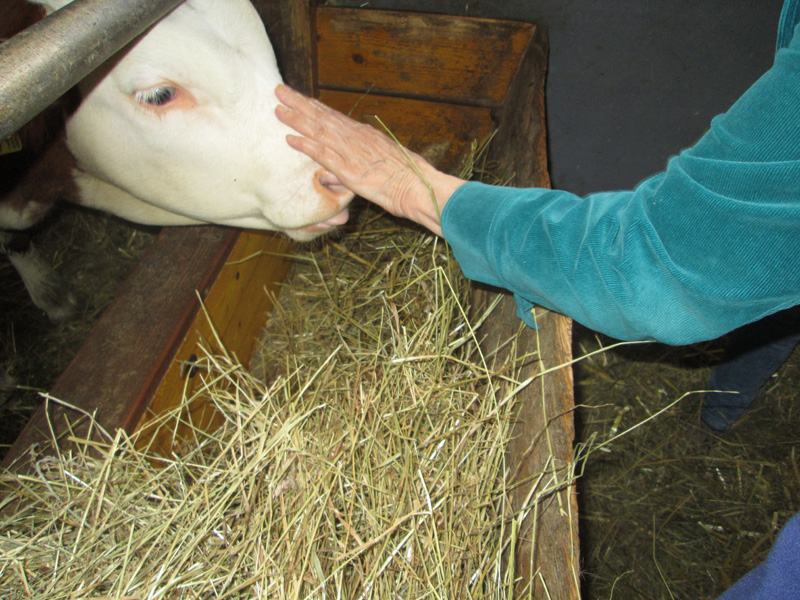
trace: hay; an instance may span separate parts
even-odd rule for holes
[[[7,493],[0,523],[0,593],[1,597],[96,598],[494,598],[530,597],[530,589],[519,591],[513,558],[519,521],[557,488],[569,484],[562,473],[551,485],[546,475],[525,484],[531,487],[530,503],[515,513],[510,504],[505,450],[517,401],[516,358],[488,368],[476,343],[475,324],[468,321],[468,285],[443,241],[367,208],[347,236],[301,254],[261,342],[261,359],[248,370],[226,355],[207,357],[202,367],[203,390],[223,417],[223,426],[211,434],[197,431],[182,441],[180,454],[156,461],[121,432],[104,444],[75,440],[75,448],[55,458],[33,456],[34,471],[27,475],[7,473],[1,478]],[[163,422],[191,414],[180,407]]]
[[[796,402],[800,376],[800,352],[796,352],[733,430],[700,443],[694,435],[703,394],[685,394],[707,387],[711,367],[720,358],[724,340],[687,347],[671,347],[657,344],[613,350],[587,359],[576,366],[576,400],[580,402],[578,429],[580,439],[608,440],[683,398],[658,418],[588,455],[584,475],[578,482],[585,584],[584,599],[632,598],[689,599],[717,597],[742,575],[762,562],[783,524],[800,509],[800,473],[797,456],[800,451],[800,415]],[[574,331],[575,354],[587,353],[610,342],[578,326]]]

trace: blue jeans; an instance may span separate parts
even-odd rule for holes
[[[760,321],[743,327],[733,332],[722,363],[713,369],[708,389],[716,390],[705,395],[701,415],[703,422],[715,431],[725,431],[743,414],[753,401],[762,387],[787,359],[800,341],[800,305],[772,315]]]
[[[718,598],[718,600],[798,600],[800,596],[800,513],[792,518],[781,531],[767,559],[761,564],[749,572]]]

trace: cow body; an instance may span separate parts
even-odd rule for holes
[[[352,194],[308,158],[286,145],[287,128],[273,116],[277,101],[274,92],[280,78],[272,48],[257,13],[248,0],[187,0],[78,85],[79,100],[69,94],[21,131],[22,152],[0,156],[0,230],[0,249],[17,259],[29,251],[13,240],[7,230],[23,230],[38,222],[56,200],[65,199],[148,225],[185,225],[207,223],[280,231],[299,241],[309,240],[345,222]],[[16,0],[9,0],[7,13],[16,15],[5,22],[20,30],[41,16],[41,8],[55,11],[70,0],[36,0],[37,6]]]

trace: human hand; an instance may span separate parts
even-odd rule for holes
[[[287,141],[291,147],[306,154],[334,175],[339,181],[330,182],[330,186],[342,185],[357,194],[379,205],[392,214],[411,219],[441,236],[440,214],[452,194],[464,181],[439,171],[418,155],[404,148],[385,134],[368,125],[357,122],[315,100],[308,98],[284,85],[279,85],[275,93],[282,104],[275,109],[278,119],[302,135],[287,135]]]

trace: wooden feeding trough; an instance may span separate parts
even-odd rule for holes
[[[400,141],[425,155],[444,169],[454,169],[475,141],[496,130],[490,157],[515,174],[513,185],[547,186],[543,91],[547,43],[538,27],[528,23],[319,6],[304,0],[265,0],[254,2],[266,24],[287,82],[358,119],[369,121],[376,113]],[[270,295],[287,273],[292,244],[281,236],[208,227],[164,229],[94,328],[82,349],[51,390],[51,395],[94,417],[104,428],[145,429],[155,416],[180,404],[195,384],[193,364],[204,350],[226,350],[246,365],[271,307]],[[509,464],[518,465],[516,478],[529,481],[545,470],[559,478],[573,459],[572,374],[567,366],[545,375],[525,389],[514,437],[508,448]],[[535,550],[523,542],[517,559],[526,578],[536,582],[534,589],[543,597],[563,599],[578,598],[578,555],[577,512],[574,487],[566,484],[526,520],[521,537],[536,535]],[[506,297],[482,330],[486,349],[494,354],[510,346],[505,342],[514,337],[518,351],[540,354],[522,373],[523,378],[570,361],[570,321],[542,310],[539,337],[521,327],[511,299]],[[8,454],[3,464],[20,466],[29,446],[65,432],[67,417],[76,431],[75,411],[50,402],[36,414]],[[173,430],[150,428],[154,447],[168,454],[173,442]],[[215,414],[201,402],[192,411],[192,421],[213,429]],[[495,291],[476,289],[474,303],[478,308],[495,299]]]

